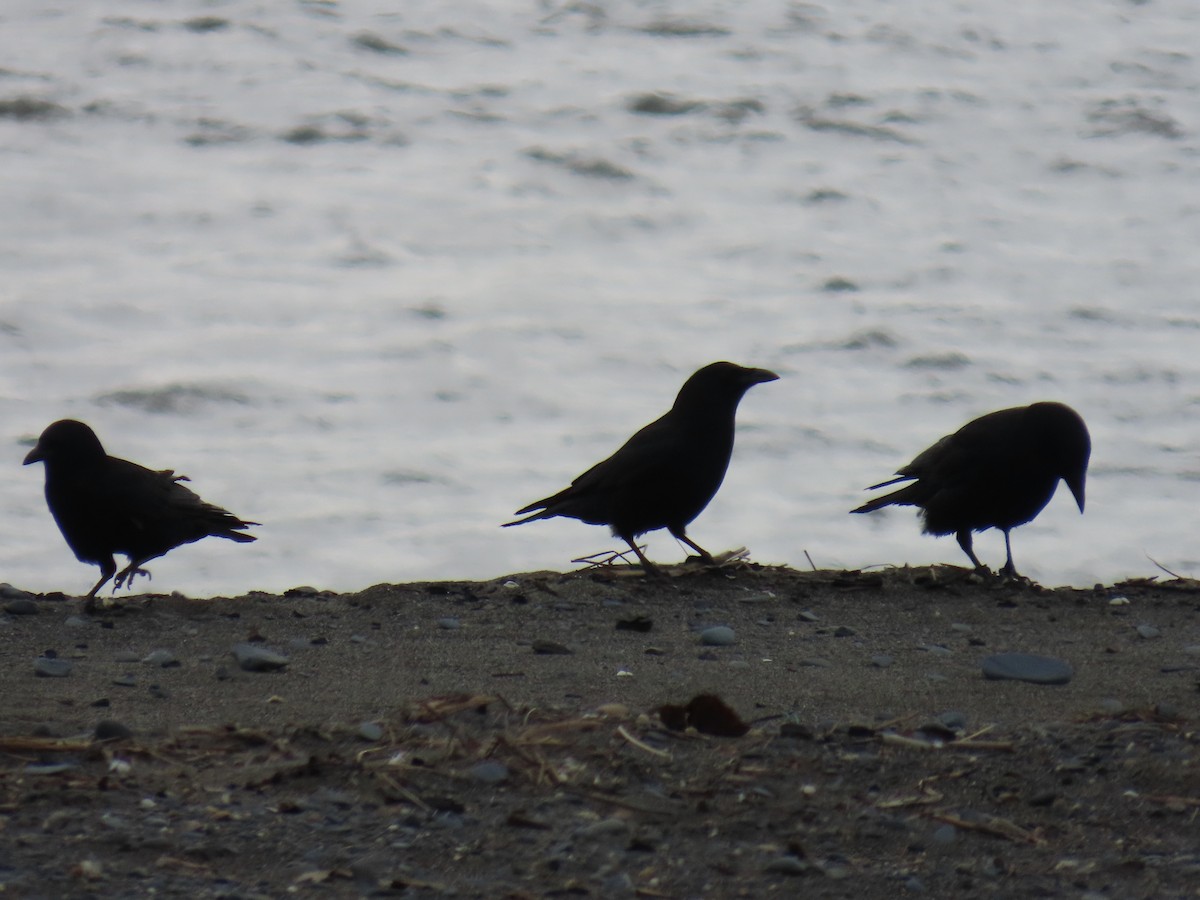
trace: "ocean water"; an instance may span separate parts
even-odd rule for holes
[[[1063,489],[1039,519],[1013,533],[1017,567],[1045,583],[1086,585],[1171,571],[1200,575],[1194,524],[1200,476],[1200,8],[1192,0],[772,2],[214,2],[9,0],[0,11],[0,167],[0,578],[33,590],[86,591],[96,572],[72,559],[42,501],[42,470],[19,462],[45,424],[68,415],[91,423],[112,454],[188,474],[199,494],[263,525],[255,545],[206,540],[153,563],[151,589],[206,595],[307,584],[348,591],[386,580],[486,578],[534,568],[570,569],[570,559],[618,545],[603,529],[563,519],[500,530],[514,509],[557,490],[667,408],[689,372],[717,358],[775,369],[782,380],[753,389],[742,404],[735,457],[722,491],[688,532],[713,552],[745,545],[759,562],[829,567],[965,561],[953,540],[922,536],[913,510],[847,516],[870,485],[972,416],[1045,398],[1067,401],[1087,418],[1095,442],[1084,517]],[[652,559],[681,560],[685,550],[661,531],[647,537]],[[988,531],[975,544],[985,562],[1002,562],[1003,537]]]

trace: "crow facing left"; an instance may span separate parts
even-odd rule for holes
[[[140,566],[180,546],[212,535],[243,543],[257,539],[243,530],[258,523],[243,520],[202,499],[179,482],[189,479],[170,470],[152,470],[126,460],[107,455],[91,427],[76,420],[60,420],[47,427],[24,460],[25,466],[40,461],[45,464],[45,493],[48,506],[68,545],[80,561],[100,566],[101,578],[86,595],[90,602],[115,573],[114,589],[131,584],[134,576],[151,574]],[[118,573],[114,553],[128,557],[129,564]]]

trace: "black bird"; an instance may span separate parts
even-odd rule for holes
[[[897,472],[898,477],[867,488],[874,490],[904,481],[911,482],[900,489],[862,505],[850,512],[867,513],[889,505],[913,505],[921,508],[925,533],[940,535],[953,534],[977,570],[985,570],[973,550],[972,532],[995,527],[1004,531],[1007,556],[1001,575],[1016,576],[1010,541],[1010,529],[1033,520],[1049,502],[1060,478],[1066,482],[1082,514],[1085,503],[1085,479],[1092,444],[1084,420],[1072,408],[1058,402],[1040,402],[1027,406],[996,411],[973,420],[953,434],[942,438]]]
[[[754,385],[779,379],[777,375],[764,369],[743,367],[727,362],[716,362],[697,371],[683,384],[670,411],[634,434],[619,450],[575,479],[567,489],[518,510],[516,515],[533,514],[503,527],[559,516],[575,518],[589,524],[606,525],[633,550],[647,571],[656,570],[634,541],[637,536],[664,527],[711,565],[712,556],[688,537],[684,529],[712,500],[723,481],[733,450],[736,409],[745,392]]]
[[[116,573],[114,589],[131,584],[135,575],[150,575],[141,565],[180,546],[212,535],[244,543],[257,539],[243,530],[258,523],[241,520],[224,509],[208,503],[180,483],[189,479],[170,470],[156,471],[107,454],[90,426],[76,420],[60,420],[47,427],[24,460],[25,465],[40,461],[45,463],[45,493],[48,506],[70,548],[80,561],[98,565],[102,576],[87,595],[90,604],[99,589]],[[129,565],[118,573],[114,557],[117,552],[128,557]]]

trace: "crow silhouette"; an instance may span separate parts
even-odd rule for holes
[[[777,375],[764,369],[743,367],[727,362],[717,362],[700,369],[686,380],[669,412],[641,429],[611,456],[584,472],[567,489],[517,510],[516,515],[533,514],[507,524],[503,527],[559,516],[578,519],[589,524],[606,525],[631,547],[647,572],[656,570],[634,541],[638,535],[664,527],[711,565],[712,556],[687,536],[686,527],[712,501],[724,478],[734,445],[735,415],[740,401],[749,387],[778,379]]]

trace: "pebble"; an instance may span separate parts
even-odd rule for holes
[[[578,836],[584,838],[597,838],[611,836],[620,836],[626,834],[631,826],[623,819],[611,817],[590,824],[579,829]]]
[[[532,643],[532,648],[534,653],[540,655],[572,655],[574,652],[564,645],[551,641],[537,640]]]
[[[128,727],[121,723],[113,720],[103,720],[98,723],[94,732],[94,739],[98,741],[117,740],[131,738],[134,734]]]
[[[837,638],[853,636],[857,635],[857,631],[853,628],[848,626],[839,626],[833,631],[833,636]]]
[[[1153,639],[1159,637],[1161,632],[1157,627],[1147,624],[1141,624],[1136,627],[1136,630],[1139,636],[1144,639]]]
[[[767,873],[789,875],[803,875],[809,873],[812,868],[810,863],[791,855],[776,858],[767,863],[764,869]]]
[[[383,727],[376,722],[364,721],[358,725],[358,733],[359,737],[366,741],[375,742],[380,740],[383,736]]]
[[[47,657],[43,656],[36,659],[34,663],[35,675],[39,677],[65,677],[69,675],[73,667],[73,663],[69,660]]]
[[[878,668],[885,668],[889,667],[893,664],[894,660],[892,656],[884,654],[871,656],[871,664]]]
[[[256,672],[276,671],[288,665],[289,659],[281,654],[257,645],[244,643],[235,644],[231,651],[241,669],[245,671]]]
[[[816,657],[807,657],[799,660],[796,664],[802,667],[829,668],[833,667],[833,662],[828,659]]]
[[[952,623],[950,627],[953,631],[964,634],[972,632],[972,627],[968,624],[964,623]]]
[[[445,630],[458,630],[461,626],[460,620],[453,617],[445,617],[437,620],[438,627]]]
[[[64,625],[69,628],[83,628],[88,627],[93,624],[90,620],[77,616],[72,615],[66,618],[64,622]]]
[[[1119,715],[1125,712],[1126,708],[1125,704],[1117,698],[1104,698],[1098,703],[1098,707],[1101,712],[1111,715]]]
[[[4,611],[13,615],[33,615],[38,613],[38,606],[33,600],[23,597],[11,600],[4,605]]]
[[[931,839],[934,844],[945,846],[953,843],[957,838],[957,830],[955,826],[950,824],[945,824],[934,831]]]
[[[707,646],[730,646],[736,643],[737,638],[734,629],[727,626],[722,625],[708,628],[702,631],[700,635],[701,643]]]
[[[1002,653],[989,656],[982,660],[982,671],[985,678],[996,680],[1015,680],[1038,684],[1061,685],[1070,682],[1074,673],[1072,667],[1064,661],[1055,658],[1023,653]]]
[[[125,663],[140,662],[143,656],[131,650],[122,650],[115,653],[113,658],[116,662]]]
[[[470,768],[469,773],[474,780],[487,784],[499,784],[507,780],[509,776],[509,769],[505,764],[496,760],[484,760],[475,764]]]
[[[925,651],[935,656],[946,657],[953,654],[952,650],[944,646],[937,644],[923,644],[918,646],[918,649]]]
[[[936,720],[944,727],[956,731],[965,730],[967,723],[967,718],[965,714],[959,711],[951,710],[942,713],[936,716]]]
[[[125,674],[112,679],[111,683],[116,686],[127,687],[133,687],[137,685],[136,678],[130,674]]]
[[[797,618],[800,621],[812,623],[820,621],[820,618],[810,610],[805,610],[798,613]]]
[[[181,663],[171,651],[163,649],[159,649],[151,652],[141,659],[141,662],[149,665],[167,668],[180,667]]]

